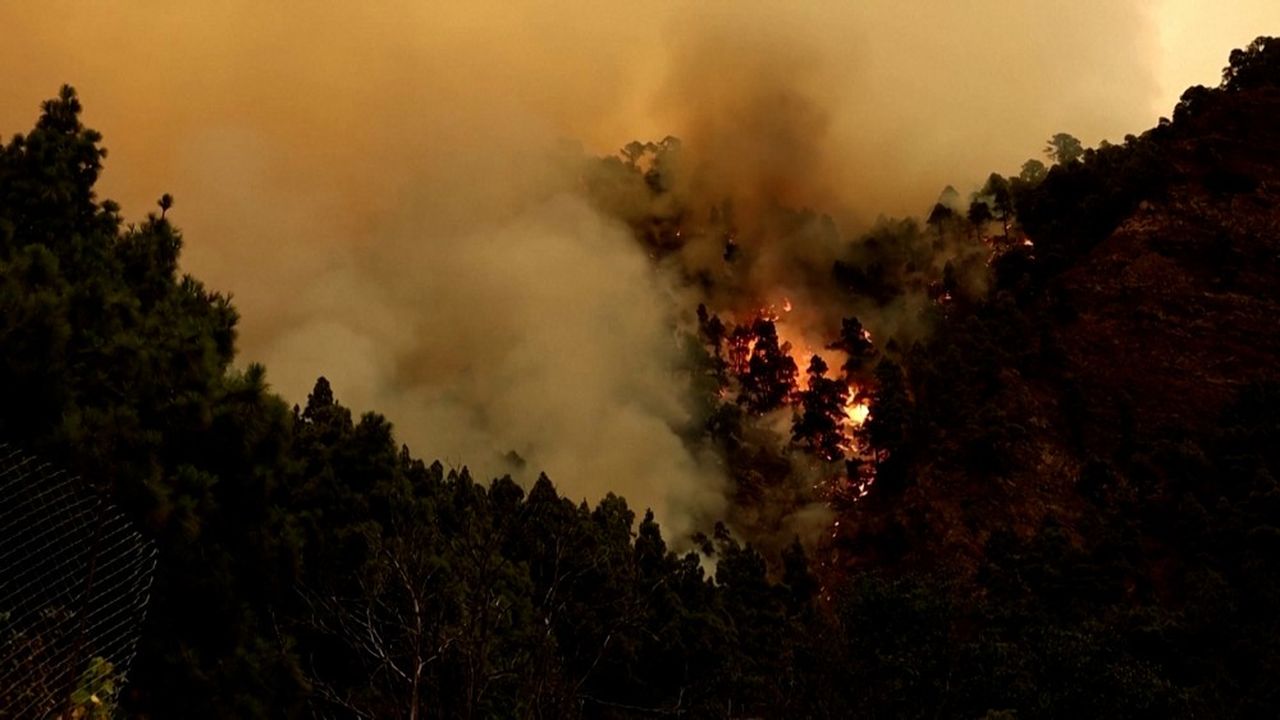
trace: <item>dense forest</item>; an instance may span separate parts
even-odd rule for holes
[[[70,86],[45,104],[34,128],[0,147],[0,438],[89,478],[157,545],[160,561],[139,651],[120,694],[76,716],[200,717],[879,718],[1280,717],[1280,377],[1280,290],[1280,39],[1262,37],[1232,54],[1220,87],[1188,89],[1168,121],[1122,143],[1089,148],[1063,133],[1014,178],[993,174],[971,199],[947,192],[924,220],[881,220],[820,272],[833,297],[831,347],[845,363],[790,357],[771,316],[729,318],[727,306],[692,309],[688,352],[706,398],[696,441],[721,453],[736,485],[731,513],[692,538],[665,538],[653,515],[611,494],[592,506],[564,498],[545,475],[528,488],[507,477],[481,479],[414,456],[380,414],[353,415],[324,377],[298,407],[271,393],[262,365],[235,366],[237,313],[229,298],[178,270],[184,237],[170,219],[171,197],[138,224],[94,191],[107,154]],[[750,263],[751,248],[725,208],[697,221],[669,208],[621,216],[658,260],[696,232],[724,239],[724,263]],[[668,139],[593,161],[587,184],[606,211],[620,185],[662,196]],[[770,506],[816,502],[829,507],[834,529],[814,542],[769,519]],[[910,334],[870,335],[861,322],[912,292],[929,298]],[[781,409],[792,422],[780,445],[754,441],[758,419]],[[838,480],[798,490],[799,464]],[[837,232],[797,211],[777,221]]]

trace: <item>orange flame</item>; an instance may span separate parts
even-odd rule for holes
[[[870,413],[870,408],[865,399],[861,400],[856,399],[855,387],[851,385],[850,392],[850,400],[846,405],[844,409],[846,417],[849,421],[852,427],[859,428],[864,425]]]
[[[786,314],[796,309],[789,297],[783,297],[778,305],[766,304],[756,310],[743,321],[733,323],[737,326],[728,345],[728,360],[730,366],[738,375],[749,371],[749,364],[759,340],[754,331],[754,324],[758,319],[772,322],[778,337],[779,349],[794,361],[798,371],[794,391],[787,402],[796,411],[802,398],[801,393],[809,389],[809,376],[806,371],[814,354],[821,357],[832,373],[839,377],[845,354],[838,350],[827,348],[820,342],[811,344],[809,336],[798,323],[790,322]],[[872,413],[869,394],[856,383],[847,383],[847,395],[840,424],[843,440],[840,445],[846,457],[866,459],[868,451],[860,432]],[[843,478],[856,498],[866,497],[875,477],[866,464],[859,474]],[[863,327],[862,336],[867,342],[872,342],[872,333]],[[722,398],[728,399],[727,393],[722,393]]]

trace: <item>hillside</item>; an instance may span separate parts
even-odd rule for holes
[[[1215,428],[1230,402],[1252,383],[1280,381],[1280,335],[1276,325],[1280,302],[1280,124],[1280,88],[1266,87],[1208,96],[1205,107],[1186,111],[1171,128],[1166,143],[1174,174],[1164,197],[1143,202],[1112,234],[1056,280],[1062,303],[1077,310],[1077,316],[1054,326],[1055,337],[1067,356],[1065,373],[1078,379],[1088,412],[1086,450],[1099,455],[1113,454],[1127,433],[1140,441],[1179,431],[1202,437]]]
[[[1050,240],[1045,253],[1033,227],[1026,234],[1035,247],[1013,249],[994,263],[1002,282],[986,305],[954,311],[930,347],[916,355],[916,389],[924,442],[941,453],[920,452],[906,496],[859,509],[859,527],[874,537],[888,528],[909,528],[933,539],[910,549],[936,561],[939,542],[966,556],[977,554],[993,529],[1012,528],[1029,535],[1049,516],[1074,528],[1091,509],[1078,490],[1086,466],[1137,482],[1135,457],[1167,443],[1209,444],[1223,427],[1233,406],[1262,386],[1280,381],[1280,285],[1280,124],[1280,87],[1266,84],[1239,89],[1191,89],[1171,122],[1130,141],[1129,146],[1090,152],[1076,168],[1056,168],[1043,187],[1068,189],[1072,200],[1058,209],[1074,234],[1057,238],[1059,218],[1036,218]],[[1128,186],[1115,169],[1140,154],[1155,155],[1159,178]],[[1089,212],[1112,213],[1099,237],[1089,238]],[[1042,198],[1023,198],[1025,207]],[[1117,213],[1106,202],[1122,205]]]
[[[968,606],[982,617],[991,612],[1024,629],[1042,624],[1106,634],[1184,689],[1185,712],[1205,716],[1260,716],[1273,695],[1264,678],[1274,646],[1279,490],[1275,480],[1279,468],[1280,286],[1280,80],[1275,43],[1260,42],[1235,53],[1221,89],[1189,89],[1171,121],[1124,144],[1086,152],[1078,164],[1056,167],[1040,186],[1016,199],[1028,242],[993,261],[998,284],[987,303],[951,309],[937,336],[909,355],[915,413],[911,465],[902,488],[879,493],[849,511],[838,543],[848,566],[958,584],[981,597]],[[1023,620],[1003,615],[1010,607],[1022,608]]]
[[[723,465],[734,503],[692,537],[666,538],[655,517],[611,493],[592,504],[563,496],[545,474],[522,486],[508,475],[487,481],[414,455],[381,414],[354,415],[325,377],[293,408],[271,390],[263,366],[235,367],[237,312],[228,298],[178,270],[184,239],[171,217],[172,197],[138,224],[94,193],[106,154],[70,86],[44,104],[35,128],[0,149],[0,438],[63,464],[91,481],[159,549],[156,581],[133,667],[97,669],[105,699],[77,700],[76,716],[202,717],[967,718],[1276,717],[1280,712],[1280,482],[1280,41],[1265,37],[1233,54],[1221,88],[1188,90],[1171,121],[1118,145],[1074,149],[1057,135],[1052,169],[1036,161],[1018,178],[991,177],[966,210],[938,203],[928,221],[887,221],[851,240],[816,212],[771,208],[749,229],[726,203],[703,224],[673,191],[680,141],[640,145],[624,158],[584,159],[654,262],[673,264],[691,247],[700,263],[681,268],[706,298],[684,343],[702,412],[682,439]],[[12,652],[0,659],[0,672],[28,672],[32,659]],[[763,297],[788,283],[804,283],[802,299]],[[35,641],[6,627],[5,645]]]

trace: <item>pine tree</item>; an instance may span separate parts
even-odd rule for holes
[[[792,436],[795,443],[814,455],[827,461],[843,460],[845,438],[840,428],[848,395],[847,386],[842,382],[826,377],[827,366],[820,356],[813,355],[808,368],[808,388],[800,392],[800,409],[793,419]]]
[[[883,471],[885,461],[892,459],[896,461],[908,442],[911,408],[904,375],[900,366],[886,357],[875,368],[875,385],[871,395],[871,411],[863,428],[868,440],[878,459]],[[878,482],[884,479],[882,471],[878,476]]]
[[[798,372],[794,361],[779,343],[775,323],[766,319],[758,319],[752,328],[756,341],[747,365],[747,371],[742,380],[743,389],[742,400],[751,412],[761,414],[774,410],[781,406],[794,391]]]
[[[847,357],[842,369],[846,379],[851,379],[865,369],[867,363],[875,354],[875,349],[860,321],[855,317],[842,319],[840,335],[838,340],[830,345],[829,348],[843,351]]]

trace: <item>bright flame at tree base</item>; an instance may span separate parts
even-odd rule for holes
[[[856,428],[861,428],[865,423],[870,413],[870,406],[865,400],[859,401],[854,399],[854,395],[853,391],[856,390],[856,386],[851,386],[851,398],[849,402],[845,407],[845,414],[851,425]]]
[[[824,443],[802,438],[798,429],[792,441],[820,460],[840,466],[813,488],[829,502],[838,497],[855,501],[867,495],[874,480],[875,462],[862,430],[872,415],[871,394],[861,383],[861,370],[851,370],[846,362],[849,356],[838,343],[812,342],[810,333],[794,320],[792,301],[784,296],[780,303],[767,305],[744,316],[731,317],[726,325],[717,320],[709,339],[717,357],[724,362],[726,384],[718,391],[722,402],[737,402],[756,415],[790,409],[795,426],[800,426],[805,412],[814,412],[812,406],[827,408],[829,419]],[[751,392],[758,392],[762,375],[765,383],[785,384],[775,396],[776,405],[753,406]],[[870,333],[862,328],[855,334],[869,353],[874,355]],[[838,403],[834,407],[809,393],[825,391]],[[816,390],[809,386],[819,381],[827,385]]]

